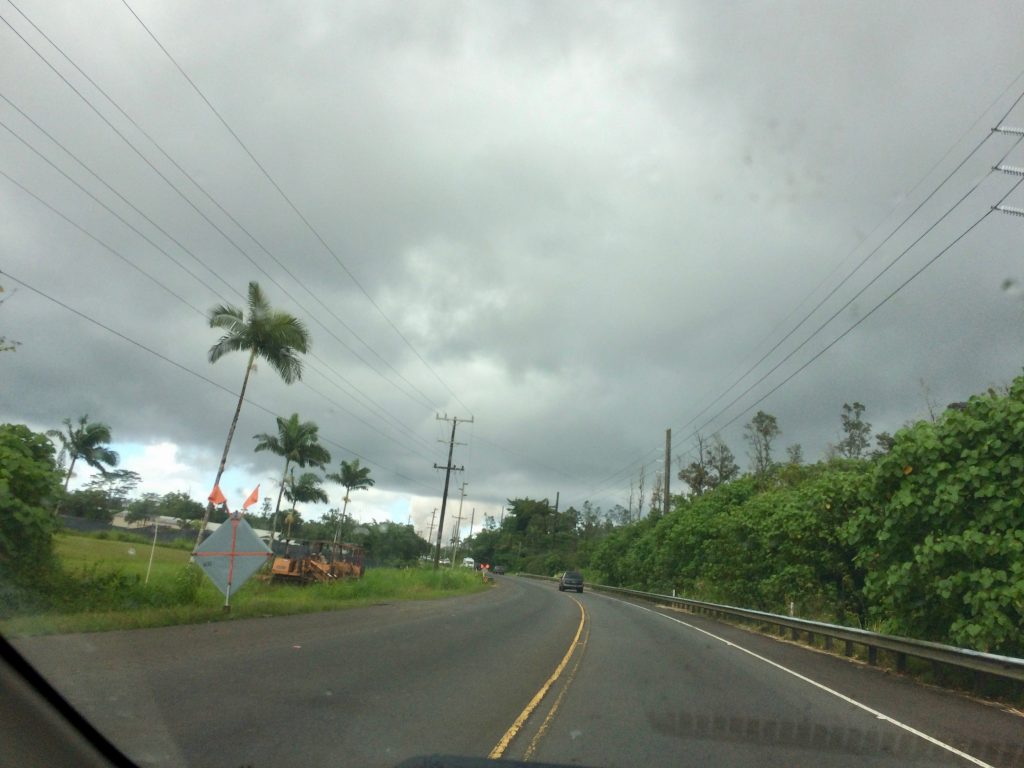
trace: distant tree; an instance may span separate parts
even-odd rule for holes
[[[643,513],[645,502],[646,466],[641,464],[638,477],[638,490],[637,513],[637,518],[639,519],[643,517]]]
[[[844,435],[837,446],[841,455],[847,458],[862,458],[870,442],[871,432],[871,424],[865,421],[863,417],[865,406],[857,401],[852,404],[843,403],[841,418],[842,428]]]
[[[279,492],[271,525],[271,542],[277,529],[277,519],[280,513],[282,494],[286,492],[287,485],[286,481],[293,466],[324,468],[331,458],[330,453],[319,443],[318,426],[312,421],[301,422],[298,413],[294,413],[287,419],[277,417],[278,435],[264,433],[255,435],[254,439],[258,441],[254,451],[260,452],[265,450],[286,458]]]
[[[124,509],[128,504],[129,498],[141,482],[142,478],[139,474],[130,470],[119,469],[110,471],[105,475],[93,478],[83,487],[87,490],[92,490],[107,494],[113,506],[119,510]]]
[[[110,522],[117,513],[121,511],[123,507],[107,492],[101,490],[85,488],[77,490],[63,495],[60,502],[60,513],[72,517]]]
[[[663,511],[663,506],[662,497],[664,489],[663,484],[663,476],[660,471],[656,471],[650,499],[650,514],[657,515]]]
[[[111,441],[111,431],[109,426],[101,422],[88,422],[88,415],[83,415],[75,426],[69,418],[64,419],[65,431],[50,430],[45,434],[60,441],[61,447],[57,462],[62,465],[65,460],[69,461],[63,489],[66,491],[77,461],[81,460],[104,475],[108,475],[108,467],[115,467],[119,461],[119,455],[106,445]]]
[[[212,308],[209,314],[209,327],[225,330],[224,335],[209,349],[208,358],[211,365],[230,352],[239,351],[249,353],[238,402],[232,419],[214,483],[218,485],[225,469],[228,454],[241,409],[250,375],[257,357],[266,360],[288,385],[302,378],[302,366],[300,355],[306,353],[310,346],[310,336],[304,324],[289,313],[273,309],[257,283],[250,282],[248,288],[248,315],[240,308],[229,305],[219,305]],[[213,507],[209,503],[197,532],[196,547],[200,544]]]
[[[204,513],[204,505],[191,498],[187,492],[168,492],[162,496],[160,500],[158,514],[165,516],[183,520],[200,520]]]
[[[875,439],[877,447],[872,453],[872,457],[877,457],[885,455],[891,451],[895,443],[895,437],[888,432],[883,431],[876,434]]]
[[[732,452],[720,434],[716,433],[712,438],[710,444],[706,449],[706,462],[711,471],[710,488],[716,488],[723,484],[731,481],[739,476],[740,469]]]
[[[290,539],[293,525],[301,522],[296,509],[297,502],[312,503],[320,502],[327,503],[328,497],[321,485],[322,479],[314,473],[304,472],[297,479],[292,472],[284,492],[285,496],[293,504],[285,519],[289,529],[286,538]]]
[[[693,496],[699,496],[712,487],[711,469],[708,462],[707,445],[706,438],[698,432],[696,436],[696,460],[685,467],[680,466],[677,477],[688,485]]]
[[[347,506],[350,500],[350,494],[352,490],[358,490],[369,489],[375,485],[375,480],[370,477],[370,467],[361,467],[359,459],[354,459],[351,463],[342,459],[339,472],[326,474],[326,478],[342,485],[345,489],[345,493],[341,515],[343,520],[347,515]],[[335,541],[339,540],[336,536]]]
[[[781,434],[776,417],[759,410],[752,419],[745,427],[745,435],[750,446],[750,454],[753,472],[756,476],[763,476],[773,467],[773,462],[771,453],[773,441]]]
[[[802,446],[798,443],[790,445],[786,448],[788,464],[795,466],[802,465],[804,460]]]
[[[125,516],[126,521],[131,523],[138,522],[148,522],[155,519],[159,514],[161,498],[157,493],[149,492],[144,494],[139,498],[132,501],[128,506],[128,510]]]

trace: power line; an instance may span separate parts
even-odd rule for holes
[[[205,318],[205,313],[182,296],[148,273],[132,261],[108,244],[65,215],[1,169],[0,174],[12,184],[34,199],[40,204],[62,219],[67,223],[88,237],[132,268],[145,276],[163,290]]]
[[[0,125],[21,143],[77,188],[128,228],[160,252],[177,266],[223,301],[227,302],[225,297],[212,288],[203,280],[145,234],[100,199],[52,161],[4,122],[0,121]],[[164,235],[237,296],[244,299],[244,297],[215,271],[187,247],[165,230],[98,175],[60,142],[47,132],[4,95],[0,93],[0,98],[16,110],[85,170],[98,180],[127,205]],[[67,220],[52,207],[22,185],[18,184],[22,189]]]
[[[985,220],[1024,181],[1024,177],[1016,182],[997,205],[988,210],[948,245],[940,251],[875,305],[864,315],[786,378],[725,424],[723,428],[727,427],[736,421],[771,395],[799,374],[850,333],[902,290]]]
[[[403,342],[457,402],[469,411],[473,412],[440,376],[377,303],[339,256],[264,167],[203,92],[133,9],[126,0],[122,0],[123,4],[182,76],[188,83],[277,192],[309,230],[328,252],[379,314],[388,324]]]
[[[180,164],[111,96],[23,11],[12,0],[8,0],[9,4],[73,67],[138,131],[227,218],[239,229],[283,270],[344,328],[397,376],[421,396],[427,408],[431,408],[428,398],[369,344],[364,340],[339,316],[301,281],[254,235],[242,224],[201,184]]]
[[[988,140],[996,129],[992,130],[982,138],[957,166],[944,177],[928,196],[927,196],[890,232],[888,236],[863,259],[809,312],[779,341],[732,384],[680,427],[676,428],[680,433],[710,409],[749,375],[787,340],[851,278],[873,256],[929,202],[938,192],[979,150]],[[952,152],[955,147],[980,123],[988,111],[1005,96],[1017,81],[1024,77],[1024,72],[1020,72],[983,112],[981,116],[959,137],[945,154],[922,178],[914,187],[912,191],[918,188]],[[833,315],[775,367],[694,432],[688,435],[684,440],[689,440],[703,429],[774,371],[827,325],[837,315]],[[596,489],[624,473],[632,471],[637,464],[645,461],[661,449],[652,448],[642,456],[598,482]],[[854,297],[841,308],[840,312],[858,297],[921,239],[917,239],[887,267],[858,292]],[[1024,98],[1023,90],[1013,102],[996,125],[1003,123]],[[923,234],[927,235],[949,212],[944,215]],[[1016,146],[1015,142],[1003,157],[1004,160]],[[822,285],[824,281],[807,296],[813,295]],[[981,180],[970,190],[972,191],[977,188]],[[852,255],[859,245],[848,254]],[[871,232],[877,231],[881,223]],[[766,339],[776,332],[772,331]],[[861,242],[867,241],[870,235]],[[674,437],[673,445],[677,442]],[[981,179],[987,178],[988,174]]]
[[[33,45],[0,13],[0,18],[16,36],[40,58],[119,138],[191,208],[237,251],[289,298],[298,307],[304,306],[289,291],[268,272],[243,248],[203,211],[176,185],[161,171],[77,88]],[[364,364],[405,395],[416,401],[414,396],[404,390],[378,370],[329,328],[315,315],[311,314],[312,319],[339,343]],[[267,251],[272,260],[300,286],[323,305],[321,301],[272,254]],[[420,398],[419,403],[429,410],[433,407],[424,394],[407,382]],[[343,321],[334,316],[344,326]],[[329,314],[335,314],[328,309]],[[365,346],[370,347],[359,339]],[[71,59],[61,52],[66,58]],[[255,242],[259,243],[250,235]]]
[[[37,288],[6,270],[0,269],[0,275],[4,275],[30,291],[126,342],[156,357],[172,366],[213,386],[237,399],[238,393],[200,373],[176,361],[157,351]],[[353,455],[378,468],[390,472],[396,476],[425,488],[433,488],[424,482],[411,478],[372,459],[326,436],[321,436],[322,440]],[[275,418],[281,418],[281,416],[269,408],[246,397],[245,402]]]
[[[0,174],[42,205],[119,258],[132,268],[205,318],[204,312],[108,244],[97,237],[1,169]],[[8,125],[0,121],[1,126],[71,183],[178,266],[201,285],[208,287],[206,283],[169,253],[158,245],[70,176]],[[205,265],[198,257],[123,196],[56,139],[4,95],[0,93],[0,97],[64,151],[70,157],[152,225],[168,237],[229,288],[234,291],[217,273]],[[372,402],[371,398],[363,394],[353,385],[332,369],[334,374],[351,385],[357,394]],[[356,416],[335,401],[330,402],[359,420]],[[364,421],[363,423],[387,437],[384,433]],[[418,440],[409,430],[399,423],[400,427]]]
[[[111,253],[140,274],[205,319],[208,315],[181,295],[104,241],[73,220],[1,169],[0,175],[67,223]],[[404,447],[402,442],[393,438],[359,417],[340,404],[303,382],[306,386],[332,404],[384,437]],[[398,422],[399,426],[405,430],[413,439],[428,447],[423,441]],[[309,367],[337,386],[334,380],[319,371],[313,365]],[[193,273],[189,272],[197,281],[203,284]],[[430,458],[423,454],[416,454],[422,458]],[[3,127],[8,127],[0,122]]]
[[[970,196],[994,172],[990,170],[980,179],[934,223],[891,261],[866,284],[771,369],[696,430],[686,437],[687,441],[710,424],[778,369],[826,327],[890,269],[894,266],[912,249]],[[1007,152],[1003,159],[1016,147],[1020,140],[1018,139]]]

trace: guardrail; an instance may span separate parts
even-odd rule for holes
[[[897,671],[905,672],[908,658],[924,659],[933,663],[972,671],[976,675],[987,675],[1024,683],[1024,659],[981,652],[938,643],[876,633],[856,628],[678,597],[604,585],[589,584],[590,589],[626,595],[648,601],[664,603],[684,608],[691,612],[719,618],[740,619],[774,627],[783,635],[788,631],[792,639],[799,640],[803,634],[812,645],[817,635],[823,638],[825,650],[832,650],[834,640],[844,642],[844,655],[853,656],[855,644],[866,647],[868,664],[876,664],[879,649],[894,654]],[[524,573],[519,575],[535,578],[557,580],[550,577]],[[976,688],[981,678],[976,677]]]

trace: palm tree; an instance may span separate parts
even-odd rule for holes
[[[321,486],[322,479],[314,473],[308,472],[302,473],[297,480],[292,472],[284,492],[288,500],[292,502],[292,507],[286,519],[288,526],[286,539],[290,539],[292,524],[299,519],[295,503],[300,502],[312,503],[319,502],[327,503],[328,496]]]
[[[106,477],[109,473],[107,468],[117,466],[120,456],[106,445],[112,440],[110,427],[102,422],[88,422],[88,415],[79,418],[77,426],[73,425],[70,418],[64,418],[66,433],[59,430],[48,430],[47,436],[58,439],[62,446],[57,460],[62,464],[66,457],[69,461],[64,487],[66,493],[76,462],[80,459]]]
[[[302,322],[287,312],[272,309],[258,284],[253,281],[248,284],[248,313],[237,307],[226,305],[214,306],[209,313],[209,327],[225,330],[224,334],[208,351],[208,360],[213,364],[229,352],[240,351],[249,353],[239,398],[229,430],[214,484],[218,485],[225,469],[228,453],[244,399],[246,388],[257,357],[266,360],[288,385],[300,379],[302,372],[301,354],[307,352],[310,346],[309,332]],[[208,504],[197,532],[196,547],[200,544],[213,506]]]
[[[368,489],[374,485],[375,481],[369,477],[370,473],[369,467],[361,467],[359,460],[355,459],[352,463],[342,460],[340,467],[340,473],[329,473],[326,478],[339,483],[347,489],[343,500],[344,504],[341,519],[345,519],[347,505],[350,500],[349,495],[352,490]],[[338,538],[338,530],[335,534],[335,542]]]
[[[281,498],[286,489],[286,479],[292,466],[324,468],[331,459],[330,453],[318,442],[318,427],[313,421],[301,422],[298,413],[293,413],[287,420],[277,416],[278,435],[263,433],[255,435],[257,452],[267,450],[285,458],[285,463],[280,487],[271,527],[271,543],[276,530],[277,520],[280,512]]]

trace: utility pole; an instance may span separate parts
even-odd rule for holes
[[[433,535],[434,525],[436,517],[438,511],[437,508],[434,508],[432,515],[427,541],[430,542]]]
[[[435,469],[444,468],[446,471],[437,537],[436,549],[434,557],[434,569],[439,567],[443,527],[447,501],[451,471],[464,471],[464,466],[456,467],[452,465],[452,457],[455,444],[455,435],[457,424],[461,421],[465,423],[473,423],[473,417],[466,419],[460,419],[456,417],[448,418],[446,414],[444,417],[436,416],[437,421],[452,421],[452,429],[447,462],[444,467],[434,464]]]
[[[669,496],[670,490],[671,447],[671,428],[666,430],[665,446],[664,467],[663,513],[663,515],[667,515],[670,508]]]
[[[463,519],[462,510],[463,501],[465,496],[465,488],[468,483],[465,480],[460,487],[460,497],[458,511],[456,518],[456,524],[453,529],[450,543],[451,559],[451,566],[454,567],[457,552],[460,541],[461,523]]]
[[[471,513],[471,525],[469,535],[467,538],[472,538],[475,519],[475,506]]]

